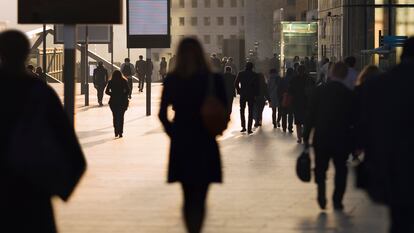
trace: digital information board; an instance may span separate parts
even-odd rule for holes
[[[123,19],[122,12],[122,0],[18,0],[18,23],[21,24],[121,24]]]
[[[170,26],[170,0],[127,0],[127,48],[169,48],[171,43]]]

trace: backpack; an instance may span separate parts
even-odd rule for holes
[[[130,77],[128,76],[132,76],[132,72],[130,64],[125,64],[122,70],[122,74],[125,76]]]

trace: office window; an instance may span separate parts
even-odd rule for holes
[[[198,6],[198,0],[192,0],[192,8],[197,8]]]
[[[206,44],[210,44],[211,42],[211,36],[209,35],[204,35],[204,43]]]
[[[219,26],[223,26],[224,24],[224,18],[222,17],[217,17],[217,25]]]
[[[204,4],[205,8],[210,8],[211,6],[211,0],[204,0]]]
[[[237,35],[233,35],[235,34],[231,35],[230,34],[230,39],[234,40],[237,39]]]
[[[221,47],[223,46],[224,36],[222,35],[217,35],[217,44],[220,48]]]
[[[185,26],[185,18],[183,17],[179,17],[179,25],[181,26]]]
[[[245,5],[245,1],[244,0],[240,0],[241,2],[241,6],[244,7]]]
[[[185,0],[179,0],[179,7],[181,8],[185,8]]]
[[[198,18],[196,17],[191,17],[191,25],[193,26],[197,26],[198,24]]]
[[[237,0],[231,0],[231,7],[233,8],[237,7]]]
[[[230,25],[234,26],[237,25],[237,17],[230,17]]]
[[[221,8],[225,7],[224,6],[224,0],[217,0],[217,6]]]
[[[244,18],[245,20],[244,16],[241,16],[240,18],[241,24],[243,27],[245,23],[244,20],[245,22]]]
[[[204,17],[204,25],[206,26],[210,26],[211,25],[211,21],[210,17]]]

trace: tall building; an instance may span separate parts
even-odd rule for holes
[[[277,1],[271,0],[172,0],[171,19],[172,44],[171,49],[154,49],[152,55],[154,61],[158,61],[162,56],[169,57],[173,54],[179,41],[184,37],[192,36],[197,38],[202,42],[207,54],[217,53],[219,55],[223,53],[224,40],[231,39],[238,39],[243,41],[244,46],[244,50],[242,54],[248,54],[251,49],[257,49],[257,53],[260,59],[269,58],[272,56],[272,48],[273,12]]]
[[[380,34],[385,35],[414,36],[414,18],[405,16],[414,14],[414,2],[410,0],[369,0],[361,2],[360,0],[335,1],[327,0],[319,0],[319,16],[318,14],[320,28],[319,33],[319,56],[330,58],[335,61],[351,55],[359,59],[358,65],[361,67],[365,65],[374,63],[386,67],[398,62],[401,52],[401,48],[391,48],[386,50],[390,52],[388,56],[376,54],[375,49],[380,49]]]
[[[305,56],[313,55],[314,45],[310,45],[310,39],[302,35],[313,33],[315,29],[316,24],[309,24],[308,30],[301,25],[307,25],[307,22],[311,23],[316,21],[318,14],[318,0],[277,0],[273,16],[273,50],[275,53],[280,55],[280,59],[292,59],[293,54]],[[290,33],[284,33],[287,29]],[[284,38],[286,34],[289,38]],[[286,46],[288,42],[290,45]],[[290,26],[288,22],[291,22]],[[291,51],[284,51],[289,50]]]

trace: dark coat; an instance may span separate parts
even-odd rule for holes
[[[1,232],[8,232],[30,233],[32,232],[55,233],[56,229],[51,199],[55,195],[67,200],[85,169],[86,163],[72,125],[70,124],[59,98],[49,86],[39,79],[34,79],[30,76],[5,75],[0,73],[2,84],[8,87],[0,92],[0,98],[4,100],[1,111],[2,119],[2,133],[0,137],[0,181],[1,185],[0,198]],[[69,166],[57,172],[64,172],[58,176],[48,176],[47,180],[42,178],[46,174],[54,174],[54,169],[63,167],[56,164]],[[16,156],[15,137],[20,140],[18,152],[19,158],[16,166],[16,158],[10,155]],[[24,131],[26,136],[18,137],[22,126],[33,125]],[[55,149],[68,152],[60,157],[56,157]],[[51,151],[53,158],[44,151]],[[65,177],[70,179],[64,181],[58,178]],[[45,146],[49,143],[54,143],[51,147]],[[67,170],[71,171],[69,176]]]
[[[311,130],[314,129],[313,145],[317,148],[321,148],[332,153],[343,155],[352,151],[353,141],[353,129],[355,124],[354,120],[354,109],[353,105],[354,101],[352,91],[339,81],[334,81],[321,86],[317,87],[311,99],[305,122],[304,139],[305,141],[309,141]]]
[[[258,75],[254,71],[244,70],[246,71],[239,72],[235,82],[235,87],[238,93],[242,97],[248,99],[254,99],[259,93],[259,86]]]
[[[108,75],[108,71],[103,67],[97,67],[93,72],[93,82],[95,86],[104,88],[107,84],[109,76]]]
[[[223,77],[226,91],[227,97],[228,99],[232,99],[236,96],[236,92],[235,85],[236,77],[234,74],[230,73],[224,73]]]
[[[106,94],[110,96],[109,105],[113,107],[118,107],[125,110],[128,108],[129,102],[128,98],[130,90],[127,80],[122,79],[120,82],[116,82],[116,83],[112,80],[109,81],[105,91]]]
[[[362,144],[365,151],[365,160],[370,167],[368,191],[372,195],[383,195],[384,201],[390,205],[395,206],[409,206],[414,204],[414,189],[411,187],[414,179],[414,173],[413,138],[412,133],[414,129],[413,125],[414,113],[413,109],[414,93],[412,89],[414,85],[414,81],[412,73],[414,62],[407,62],[399,65],[390,71],[376,78],[368,80],[364,85],[362,97],[362,108],[361,125],[363,134],[362,139]]]
[[[292,105],[292,110],[295,116],[295,122],[303,124],[306,112],[307,104],[309,100],[307,94],[306,95],[307,83],[307,76],[301,76],[297,75],[292,78],[292,79],[290,83],[288,92],[292,97],[293,98]]]
[[[170,73],[164,81],[164,85],[159,116],[166,132],[169,136],[171,140],[170,154],[168,174],[168,182],[179,182],[195,184],[215,182],[222,182],[221,164],[219,149],[216,139],[208,133],[201,119],[201,109],[207,94],[207,81],[208,74],[202,74],[196,75],[190,78],[182,78]],[[214,75],[215,91],[218,98],[227,106],[226,93],[222,77],[218,75]],[[172,106],[175,112],[174,120],[170,122],[167,117],[167,112],[168,106]]]
[[[260,74],[259,73],[257,77],[258,81],[258,93],[256,97],[256,101],[262,103],[263,103],[270,100],[270,98],[269,94],[268,89],[264,75]]]
[[[270,101],[270,106],[271,108],[275,108],[279,107],[279,101],[281,100],[279,90],[280,89],[279,87],[281,82],[281,78],[276,74],[272,74],[269,78],[268,84],[268,89]]]

